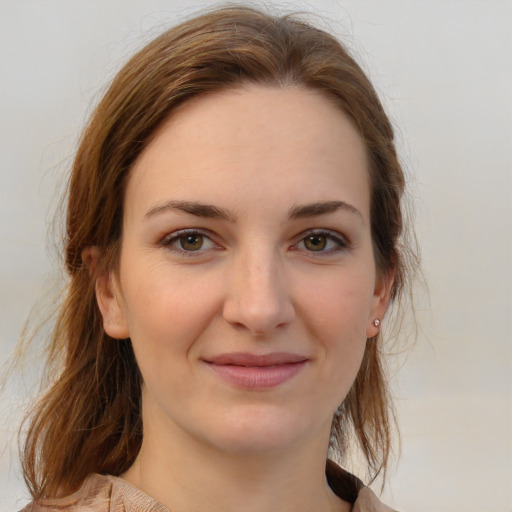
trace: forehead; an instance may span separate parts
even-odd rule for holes
[[[186,200],[191,193],[195,200],[210,202],[219,194],[241,206],[279,199],[286,204],[335,199],[340,197],[326,197],[342,193],[346,196],[341,199],[359,203],[358,207],[363,210],[368,208],[369,190],[366,155],[364,144],[349,118],[332,102],[316,92],[298,87],[275,87],[252,85],[196,98],[184,104],[165,121],[135,163],[129,180],[126,198],[127,207],[135,200],[145,203],[174,198]]]

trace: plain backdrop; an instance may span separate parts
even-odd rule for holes
[[[511,288],[512,50],[512,2],[504,0],[329,0],[304,2],[265,2],[267,6],[279,5],[285,9],[313,11],[349,45],[372,78],[396,126],[398,143],[416,201],[417,229],[431,301],[421,300],[417,309],[421,328],[417,343],[393,381],[402,431],[402,457],[391,477],[383,499],[400,510],[420,512],[510,512],[512,508]],[[133,51],[181,18],[216,2],[164,0],[0,0],[0,362],[5,364],[27,316],[56,279],[59,260],[47,235],[60,201],[59,196],[80,130],[109,79]],[[11,378],[0,400],[0,511],[17,511],[28,501],[17,461],[15,432],[28,396],[34,391],[39,354],[34,355],[24,378]]]

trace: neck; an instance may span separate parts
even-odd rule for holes
[[[317,441],[289,447],[277,453],[274,449],[271,453],[249,452],[243,454],[221,451],[178,431],[164,438],[156,433],[145,431],[144,440],[141,450],[134,464],[122,477],[174,512],[196,512],[204,509],[213,512],[261,512],[271,510],[286,512],[296,511],[319,512],[350,511],[350,505],[336,497],[326,483],[325,470],[327,442],[321,444]]]

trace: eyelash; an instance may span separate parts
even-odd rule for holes
[[[212,245],[211,249],[216,249],[221,248],[212,239],[210,234],[196,229],[185,229],[172,233],[164,238],[161,243],[162,246],[182,255],[190,257],[196,256],[203,252],[204,253],[203,244],[196,250],[186,250],[181,247],[176,247],[172,244],[181,242],[188,236],[192,236],[201,237],[205,241],[209,241]]]
[[[322,229],[313,229],[302,233],[297,243],[293,246],[294,250],[301,244],[305,244],[308,238],[319,237],[325,237],[326,241],[326,244],[333,243],[335,247],[331,247],[325,250],[323,249],[317,251],[309,250],[306,248],[302,249],[310,255],[315,256],[322,256],[329,255],[343,251],[349,248],[349,244],[345,238],[338,233],[330,230]]]
[[[343,251],[349,248],[349,244],[344,237],[333,231],[324,229],[313,229],[300,234],[296,243],[292,246],[291,250],[302,250],[312,256],[324,256]],[[199,256],[204,251],[210,249],[220,249],[221,247],[214,242],[209,233],[195,229],[185,229],[172,233],[164,238],[161,243],[162,246],[187,257]],[[297,248],[301,244],[305,245],[307,240],[315,237],[324,237],[328,246],[329,242],[334,243],[334,247],[330,247],[326,250],[323,248],[317,251],[313,250],[309,250],[305,247],[301,249]],[[182,247],[176,247],[174,244],[184,240],[188,236],[201,237],[203,242],[197,250],[187,250]],[[212,244],[213,247],[203,248],[205,240]]]

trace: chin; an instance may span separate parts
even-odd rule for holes
[[[242,455],[262,455],[286,450],[319,436],[324,437],[327,448],[330,430],[331,418],[322,425],[313,424],[306,418],[289,415],[284,415],[282,410],[277,414],[259,409],[255,409],[236,416],[231,415],[228,419],[216,425],[212,424],[208,434],[209,442],[222,451],[228,453]]]

